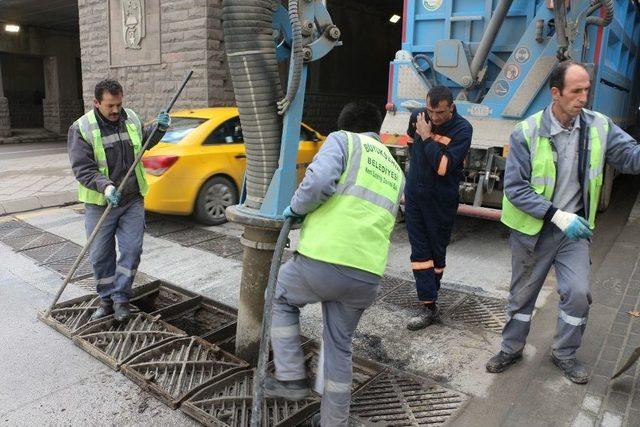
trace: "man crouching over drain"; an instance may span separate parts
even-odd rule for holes
[[[404,186],[404,177],[401,169],[381,142],[378,134],[382,121],[381,113],[374,104],[367,103],[350,103],[344,107],[338,119],[338,127],[341,131],[331,133],[313,160],[283,215],[302,222],[299,247],[293,258],[281,267],[275,292],[271,337],[275,367],[275,376],[267,378],[264,396],[298,400],[308,397],[310,392],[299,335],[299,309],[310,303],[321,303],[323,316],[323,365],[324,385],[320,416],[313,419],[315,426],[321,417],[321,426],[346,426],[348,421],[352,378],[352,337],[362,314],[375,300],[386,265],[390,239]]]

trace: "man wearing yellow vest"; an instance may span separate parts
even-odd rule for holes
[[[605,161],[623,173],[640,174],[640,148],[634,140],[603,114],[585,109],[590,88],[590,77],[583,65],[569,60],[556,65],[549,78],[552,101],[550,106],[519,123],[511,134],[510,147],[505,170],[504,195],[501,221],[511,229],[510,242],[512,254],[512,276],[506,323],[502,333],[502,349],[488,361],[486,368],[490,373],[502,372],[521,359],[537,296],[552,265],[555,269],[560,299],[556,334],[550,356],[553,363],[574,383],[585,384],[589,379],[587,369],[576,359],[576,351],[580,347],[592,299],[590,289],[590,246],[603,179]]]
[[[386,265],[390,239],[404,186],[404,179],[401,169],[378,137],[382,119],[380,111],[371,103],[350,103],[343,108],[338,120],[339,131],[331,133],[307,170],[305,176],[284,213],[285,217],[303,218],[299,246],[294,258],[281,267],[275,293],[271,334],[276,376],[267,378],[264,394],[268,397],[280,397],[292,400],[304,399],[310,393],[299,336],[299,309],[307,304],[321,302],[323,315],[323,370],[324,380],[321,416],[322,426],[346,426],[349,412],[352,375],[351,347],[353,334],[362,314],[375,300]]]
[[[141,149],[153,126],[143,127],[140,118],[133,110],[122,107],[123,88],[116,80],[105,79],[95,86],[94,108],[71,125],[68,134],[68,150],[73,172],[79,184],[79,200],[85,203],[85,228],[87,236],[91,235],[108,202],[112,207],[89,251],[97,289],[101,302],[92,319],[97,319],[112,314],[120,321],[126,320],[130,314],[129,301],[132,285],[141,256],[144,227],[144,211],[143,198],[148,190],[142,165],[138,164],[134,173],[129,178],[121,194],[116,190]],[[161,112],[157,117],[158,129],[147,148],[151,148],[160,140],[171,122],[167,112]],[[121,257],[116,261],[116,239]]]

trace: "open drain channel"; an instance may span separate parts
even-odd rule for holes
[[[364,425],[387,426],[422,426],[443,424],[452,420],[462,409],[468,399],[466,395],[443,387],[427,379],[396,371],[385,371],[355,393],[352,398],[351,409],[351,417]]]
[[[163,402],[174,409],[186,398],[204,386],[219,380],[232,373],[248,367],[248,363],[198,337],[186,337],[174,340],[141,354],[122,366],[123,373],[142,388],[157,396]]]
[[[254,370],[245,370],[237,373],[198,392],[181,405],[180,410],[207,425],[242,427],[249,426],[251,416]],[[281,426],[297,426],[319,410],[319,396],[314,396],[308,399],[293,402],[277,399],[265,399],[262,412],[262,421],[259,425],[264,427]]]

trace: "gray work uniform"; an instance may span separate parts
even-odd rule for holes
[[[119,206],[111,210],[90,248],[90,258],[96,283],[96,290],[102,299],[117,302],[126,302],[130,299],[132,285],[141,256],[144,227],[144,205],[135,174],[131,174],[122,193]],[[73,172],[78,182],[89,189],[103,193],[109,184],[118,187],[135,159],[132,143],[127,132],[125,122],[127,118],[125,110],[121,111],[120,119],[116,122],[108,122],[94,108],[100,130],[109,172],[108,177],[99,172],[92,145],[83,138],[76,121],[68,130],[68,151]],[[99,219],[106,207],[85,203],[85,227],[87,238],[92,233]],[[146,149],[152,148],[159,142],[165,132],[157,131]],[[152,130],[152,124],[143,129],[142,141],[144,142]],[[120,252],[120,258],[116,261],[116,238]]]
[[[557,208],[589,218],[588,187],[589,173],[585,173],[584,179],[581,183],[578,174],[579,149],[578,138],[580,126],[592,126],[594,113],[584,108],[571,129],[561,129],[548,106],[544,111],[539,129],[532,132],[551,139],[557,172],[554,196],[550,202],[531,188],[531,156],[528,145],[519,126],[511,135],[510,148],[505,171],[504,192],[509,201],[520,210],[545,221],[542,230],[536,235],[530,236],[512,229],[509,241],[512,253],[512,275],[506,323],[502,333],[502,351],[511,354],[519,353],[523,350],[530,327],[531,319],[537,297],[551,267],[555,269],[558,284],[557,289],[560,296],[556,336],[552,348],[554,355],[562,360],[574,358],[585,330],[591,301],[590,283],[591,265],[589,252],[591,243],[590,239],[570,240],[550,220]],[[601,141],[603,152],[608,163],[621,172],[636,174],[640,173],[640,149],[635,140],[608,119],[609,129],[606,140]],[[590,145],[587,139],[585,158],[590,156]]]
[[[271,333],[276,378],[283,381],[307,378],[303,353],[300,347],[299,326],[300,308],[311,303],[321,303],[323,316],[323,363],[324,383],[321,410],[321,422],[323,426],[347,426],[349,412],[352,376],[352,337],[362,314],[374,301],[378,292],[380,277],[364,270],[318,261],[297,253],[281,267],[275,292]],[[338,180],[347,166],[348,153],[347,138],[343,132],[335,132],[329,136],[307,170],[305,177],[292,198],[291,207],[294,212],[304,214],[311,212],[335,193]],[[377,138],[376,134],[365,134]]]

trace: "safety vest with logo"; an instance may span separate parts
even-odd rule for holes
[[[85,141],[92,145],[94,157],[98,165],[98,171],[104,176],[109,177],[109,172],[105,150],[95,111],[91,110],[76,121],[80,132]],[[133,110],[124,108],[127,115],[125,123],[126,129],[133,146],[134,154],[137,157],[142,147],[141,143],[143,135],[143,131],[141,121],[137,115]],[[106,205],[106,199],[103,194],[79,184],[78,197],[81,202],[89,203],[97,205]],[[148,193],[148,187],[142,164],[139,162],[135,169],[135,173],[140,191],[141,195],[144,196]]]
[[[540,111],[519,124],[530,151],[531,171],[531,179],[530,184],[534,191],[550,201],[553,197],[556,181],[556,167],[554,150],[550,139],[539,135],[538,132],[544,112]],[[600,196],[603,179],[603,172],[605,160],[602,141],[606,142],[609,129],[608,120],[604,115],[594,111],[594,121],[588,129],[589,151],[590,155],[588,160],[589,164],[586,173],[588,173],[588,216],[587,220],[591,229],[595,229],[595,218]],[[511,228],[528,235],[536,235],[541,231],[544,221],[528,214],[514,206],[505,195],[503,199],[501,221]]]
[[[346,132],[348,144],[348,156],[347,165],[338,182],[335,193],[317,209],[307,215],[302,226],[298,252],[310,258],[329,263],[356,268],[382,276],[386,266],[391,233],[395,223],[399,202],[404,186],[404,177],[401,169],[383,144],[375,139],[365,135]]]

